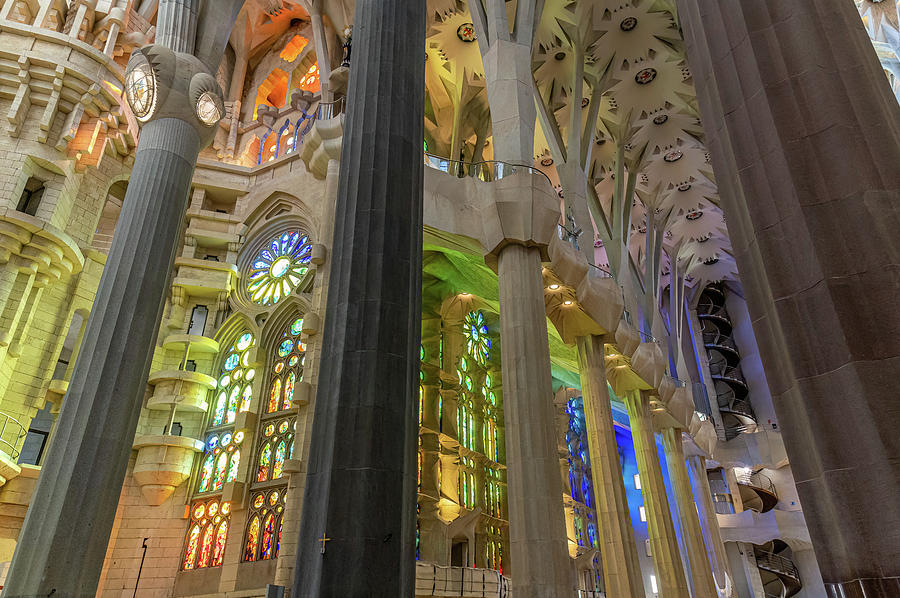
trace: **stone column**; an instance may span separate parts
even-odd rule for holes
[[[518,598],[553,598],[572,595],[575,587],[574,568],[569,558],[560,479],[548,339],[539,248],[511,243],[499,251],[498,262],[500,297],[500,337],[502,341],[502,370],[506,441],[508,496],[512,569],[512,591]]]
[[[625,598],[644,598],[644,588],[626,496],[624,483],[615,436],[613,419],[606,378],[604,344],[598,336],[583,336],[576,339],[576,344],[582,388],[597,518],[600,530],[604,581],[607,595]]]
[[[653,560],[659,585],[659,594],[661,598],[686,598],[690,597],[667,496],[656,444],[649,404],[649,397],[643,392],[632,390],[625,393],[624,399],[631,427],[646,513]]]
[[[323,20],[321,6],[321,0],[314,0],[311,4],[310,16],[313,33],[315,49],[319,70],[321,85],[321,102],[330,102],[333,98],[330,86],[331,66],[330,57],[328,50],[327,35]]]
[[[688,457],[690,479],[697,506],[700,525],[717,588],[722,590],[726,589],[726,578],[730,577],[733,579],[728,562],[718,523],[717,517],[707,474],[706,459],[698,455]]]
[[[423,182],[422,141],[424,134],[424,68],[425,4],[403,0],[359,0],[356,4],[353,63],[345,125],[326,316],[293,591],[293,596],[413,596],[415,557],[417,410],[421,298]]]
[[[670,477],[675,494],[676,509],[680,524],[683,548],[687,553],[694,598],[716,598],[717,594],[709,559],[699,521],[697,509],[689,478],[684,456],[682,430],[674,428],[666,428],[661,433]]]
[[[731,236],[763,362],[815,552],[830,596],[900,596],[900,482],[897,475],[900,420],[894,381],[900,378],[900,313],[896,309],[900,209],[900,112],[853,2],[766,0],[677,0],[705,128]]]
[[[179,52],[167,66],[154,64],[162,83],[171,85],[143,128],[119,224],[84,335],[84,339],[52,441],[25,520],[4,590],[4,598],[56,595],[62,597],[91,596],[95,594],[133,442],[179,234],[182,225],[192,174],[200,149],[211,140],[216,125],[205,125],[196,118],[187,88],[193,76],[201,73],[212,78],[184,38],[171,34],[186,17],[176,9],[163,12],[158,28],[174,47],[150,47],[146,52]],[[227,17],[220,16],[206,24],[207,40],[226,35],[231,26]],[[196,12],[196,2],[178,0],[179,10]],[[176,0],[169,0],[162,5],[173,8]]]

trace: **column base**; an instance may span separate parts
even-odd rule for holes
[[[900,596],[900,577],[890,577],[888,578],[868,578],[836,583],[825,583],[828,598],[891,598]]]

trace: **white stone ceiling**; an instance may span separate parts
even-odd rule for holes
[[[546,0],[532,55],[535,81],[565,140],[570,108],[582,109],[583,124],[594,89],[603,96],[595,131],[588,176],[604,209],[609,210],[618,144],[625,144],[627,163],[638,161],[640,172],[631,222],[633,229],[628,249],[641,270],[645,266],[646,210],[651,209],[666,221],[661,285],[667,285],[672,256],[680,255],[682,269],[690,264],[688,284],[692,286],[737,276],[709,157],[703,139],[691,73],[685,61],[684,44],[672,14],[671,0]],[[471,21],[464,0],[427,0],[432,22],[427,43],[427,91],[433,110],[428,127],[449,146],[458,98],[468,113],[476,113],[472,104],[486,105],[481,57],[475,43],[462,42],[457,35],[458,26]],[[548,142],[538,122],[535,144],[535,165],[545,171],[555,183],[559,182]],[[581,98],[571,99],[577,55],[585,56],[585,84]],[[478,127],[487,125],[463,121],[459,137],[473,144]],[[438,153],[444,144],[437,142],[432,150]]]

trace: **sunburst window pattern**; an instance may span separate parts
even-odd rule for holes
[[[311,247],[308,236],[296,231],[288,231],[277,236],[262,249],[252,263],[248,277],[247,290],[253,302],[262,305],[274,305],[287,296],[296,288],[308,270],[311,257]]]
[[[479,364],[484,365],[490,358],[491,343],[484,315],[480,310],[476,312],[470,312],[465,318],[463,332],[467,342],[467,350],[470,355],[474,357]]]

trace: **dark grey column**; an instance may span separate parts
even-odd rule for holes
[[[425,2],[405,0],[357,0],[354,28],[354,44],[342,156],[320,375],[318,384],[293,592],[294,597],[370,596],[413,597],[415,563],[416,419],[420,339],[424,106],[424,68]]]
[[[192,77],[209,69],[194,55],[194,36],[184,35],[186,22],[195,22],[200,0],[163,0],[158,32],[173,60],[154,66],[159,82],[159,106],[143,128],[122,212],[67,393],[38,483],[23,525],[2,598],[45,596],[94,598],[134,438],[176,248],[186,208],[191,179],[199,152],[212,138],[216,123],[201,124],[189,100],[188,85]],[[202,58],[217,65],[242,0],[216,1],[217,17],[207,20],[198,37],[203,40]]]
[[[900,596],[900,441],[896,383],[900,376],[900,313],[897,309],[900,254],[900,111],[852,2],[829,0],[678,0],[679,13],[724,208],[754,327],[816,555],[830,596],[845,598]]]

